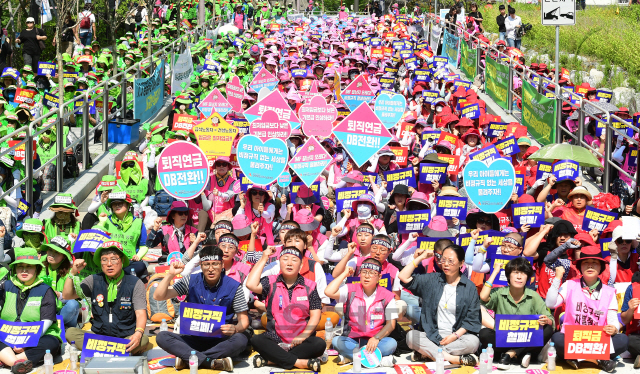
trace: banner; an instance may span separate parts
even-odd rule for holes
[[[73,249],[72,253],[89,252],[95,252],[97,248],[101,246],[103,242],[110,240],[110,236],[103,232],[99,230],[91,230],[83,230],[79,232],[76,240],[73,245]]]
[[[504,134],[505,130],[507,129],[508,123],[502,122],[489,122],[489,127],[487,132],[487,136],[492,138],[496,137],[497,138],[501,138]]]
[[[407,166],[408,158],[408,148],[406,147],[389,147],[396,157],[394,162],[399,166],[401,167],[405,167]]]
[[[434,249],[435,243],[442,238],[437,238],[423,237],[421,236],[417,238],[417,242],[416,243],[417,249],[420,249],[428,251],[433,251]]]
[[[470,49],[466,42],[461,42],[460,51],[460,70],[469,80],[473,81],[477,74],[476,70],[477,56],[477,49]]]
[[[171,130],[174,131],[183,130],[187,132],[192,132],[192,129],[195,125],[195,121],[198,121],[198,117],[196,116],[185,114],[176,114],[173,118],[173,122]]]
[[[193,70],[193,64],[190,50],[188,47],[185,54],[178,54],[175,62],[173,68],[171,80],[171,92],[174,96],[178,91],[182,91],[190,86],[191,81],[191,77]]]
[[[315,137],[310,137],[304,145],[298,149],[295,155],[289,161],[289,166],[307,186],[311,186],[314,182],[327,166],[331,162],[332,158],[323,146],[318,141]]]
[[[81,363],[85,363],[85,358],[100,357],[115,357],[130,356],[130,352],[126,352],[126,346],[130,341],[129,339],[119,338],[95,334],[87,332],[84,336],[83,346],[81,354]]]
[[[593,229],[595,229],[601,233],[608,227],[609,223],[617,218],[618,214],[603,210],[587,206],[585,210],[582,226],[582,229],[587,232]]]
[[[540,325],[539,320],[539,315],[507,315],[497,314],[495,320],[496,347],[540,347],[544,345],[543,329]]]
[[[161,184],[167,193],[177,199],[189,200],[196,197],[203,192],[209,181],[209,169],[207,159],[205,153],[195,144],[185,141],[178,141],[170,144],[162,151],[158,159],[157,166],[157,174]]]
[[[237,156],[239,165],[241,170],[253,184],[267,185],[275,181],[287,167],[289,152],[286,144],[283,140],[274,138],[264,142],[258,137],[251,135],[244,135],[237,144]]]
[[[37,75],[39,75],[44,76],[49,75],[52,77],[54,77],[56,73],[57,68],[57,64],[52,62],[39,62],[38,65],[37,71]]]
[[[447,164],[433,163],[420,163],[419,170],[419,175],[420,183],[426,183],[430,184],[435,181],[441,184],[445,184],[446,180],[448,166]]]
[[[13,322],[2,320],[0,320],[0,340],[10,347],[15,348],[36,347],[40,337],[44,331],[44,321],[30,322]],[[27,307],[29,306],[27,302]]]
[[[512,204],[513,220],[514,227],[518,229],[524,225],[528,225],[533,228],[536,227],[541,227],[545,220],[545,203],[522,203],[518,204]]]
[[[220,327],[225,324],[226,311],[227,307],[192,303],[182,302],[180,306],[180,316],[181,320],[180,325],[182,334],[206,337],[223,337]]]
[[[499,106],[506,110],[510,109],[511,103],[507,103],[509,83],[509,67],[506,65],[500,64],[490,58],[486,58],[486,69],[485,73],[486,81],[486,92]]]
[[[501,151],[504,156],[510,156],[520,152],[520,149],[517,143],[517,141],[514,136],[510,136],[506,138],[497,142],[494,146],[500,151]]]
[[[233,142],[239,130],[230,124],[225,120],[218,113],[214,112],[210,117],[195,126],[191,130],[196,137],[197,144],[207,157],[230,156]]]
[[[431,217],[431,210],[420,210],[418,211],[396,211],[397,217],[398,234],[403,234],[407,233],[416,232],[421,234],[424,227],[428,225]]]
[[[561,160],[553,164],[552,174],[556,177],[556,183],[565,180],[569,180],[574,181],[579,175],[579,163],[571,160]]]
[[[28,211],[31,206],[27,201],[21,198],[16,209],[17,209],[18,220],[21,216],[22,218]]]
[[[442,33],[442,27],[436,24],[432,25],[432,29],[430,37],[430,46],[432,51],[436,52],[438,49],[439,44]]]
[[[382,287],[388,289],[386,290],[392,291],[393,286],[393,282],[389,273],[381,275],[378,285]],[[360,277],[359,276],[356,276],[352,277],[347,277],[346,280],[346,284],[349,284],[353,283],[357,284],[361,283]]]
[[[445,30],[443,40],[442,52],[447,58],[449,66],[450,64],[453,68],[457,68],[460,38]]]
[[[514,191],[515,181],[515,170],[510,161],[500,158],[487,165],[483,162],[477,160],[473,160],[468,163],[464,170],[463,176],[464,186],[470,200],[481,210],[486,213],[495,213],[501,210],[509,201]]]
[[[357,200],[363,194],[367,193],[368,189],[367,187],[347,187],[345,188],[339,188],[335,190],[336,203],[336,207],[337,211],[341,211],[345,209],[351,209],[352,202]]]
[[[394,186],[398,184],[402,184],[406,185],[410,187],[417,188],[413,166],[408,168],[400,169],[389,171],[384,172],[384,176],[387,183],[387,191],[390,192],[392,191]]]
[[[602,326],[569,325],[565,325],[565,346],[564,359],[583,359],[610,360],[610,354],[614,352],[611,340],[611,336],[605,333]],[[596,310],[589,308],[584,308],[588,314],[590,309],[592,314]],[[577,311],[577,318],[580,318],[581,311]]]
[[[165,81],[164,66],[164,59],[157,66],[155,70],[151,76],[147,78],[134,79],[134,118],[139,119],[141,123],[144,123],[157,114],[164,104],[164,93],[163,89]]]
[[[460,197],[444,196],[442,197],[438,197],[435,214],[439,216],[443,216],[448,219],[453,218],[464,219],[467,214],[467,205],[468,199],[465,197]]]
[[[473,152],[468,156],[470,160],[476,160],[484,162],[485,164],[489,164],[495,160],[500,158],[500,156],[496,146],[492,144],[490,144],[481,149],[477,151]]]
[[[34,99],[35,95],[36,97],[36,92],[32,90],[27,89],[17,88],[13,101],[20,104],[23,103],[32,106],[35,104]]]
[[[528,130],[538,142],[543,145],[547,145],[555,143],[556,133],[556,100],[548,98],[538,93],[536,89],[528,82],[523,82],[522,99],[522,124],[526,126]]]

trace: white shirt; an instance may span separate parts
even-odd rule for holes
[[[139,25],[143,23],[146,23],[146,17],[148,13],[147,14],[147,9],[146,7],[141,10],[141,15],[142,19],[141,22],[138,22],[135,24]],[[137,14],[137,10],[138,9],[134,10],[133,17],[133,18],[135,22],[135,17]]]
[[[78,14],[78,22],[81,23],[83,18],[85,18],[85,17],[90,19],[90,25],[91,27],[87,29],[79,28],[79,32],[87,32],[91,31],[91,28],[96,21],[95,16],[90,10],[86,10],[81,12]]]
[[[386,305],[385,310],[385,319],[389,320],[398,319],[398,309],[394,298]],[[339,298],[338,303],[346,303],[348,296],[348,288],[345,284],[339,288]],[[373,303],[375,299],[377,291],[376,289],[369,297],[363,292],[364,300],[367,311]]]
[[[505,20],[506,38],[509,39],[516,39],[515,34],[516,25],[517,26],[521,26],[522,22],[520,17],[516,15],[515,18],[511,18],[511,16],[506,17]]]
[[[439,333],[443,338],[453,333],[453,327],[456,321],[455,315],[456,307],[456,303],[457,285],[446,284],[444,288],[443,293],[438,305],[437,314],[438,327]]]

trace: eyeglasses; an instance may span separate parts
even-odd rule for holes
[[[452,259],[448,259],[442,258],[440,263],[444,265],[447,264],[451,266],[455,265],[457,261]]]
[[[378,276],[379,273],[375,271],[368,270],[364,270],[360,272],[360,275],[367,277],[373,277]]]
[[[22,266],[18,265],[16,267],[16,272],[19,273],[25,273],[29,272],[30,269],[35,268],[35,266],[23,265]]]
[[[371,247],[371,251],[383,252],[388,252],[389,250],[389,249],[383,246],[376,245]]]
[[[219,167],[222,167],[227,168],[231,165],[228,163],[218,162],[220,163],[215,164]]]
[[[434,258],[435,256],[436,261],[440,262],[442,259],[442,254],[438,253],[434,253]]]
[[[114,265],[120,262],[122,260],[119,258],[110,258],[112,259],[104,258],[106,259],[101,259],[101,264],[104,265],[111,263],[110,264]]]
[[[511,252],[520,249],[521,248],[512,244],[502,244],[501,252],[502,250],[504,253],[505,249],[507,252]]]
[[[124,201],[115,201],[110,205],[113,207],[119,208],[120,207],[126,204],[125,203]]]
[[[201,263],[200,265],[201,269],[206,270],[210,269],[211,268],[217,268],[222,266],[222,262],[214,262],[210,263]]]
[[[616,239],[615,243],[619,245],[624,243],[625,244],[631,244],[632,242],[632,240],[624,240],[620,238],[619,238],[617,239]]]
[[[264,191],[260,191],[252,190],[251,193],[251,195],[265,196],[266,194],[266,192]]]

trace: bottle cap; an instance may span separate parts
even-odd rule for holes
[[[71,341],[71,344],[74,345],[75,343],[75,341]]]
[[[554,342],[550,342],[550,346],[554,347],[553,346],[555,345]]]
[[[330,323],[331,318],[329,317],[327,317],[327,321],[329,321]]]
[[[482,349],[482,353],[486,353],[486,349]]]
[[[489,348],[492,348],[492,344],[490,342],[488,345]]]
[[[193,356],[196,352],[197,351],[191,351],[191,353]]]
[[[46,354],[50,354],[50,350],[46,350]]]

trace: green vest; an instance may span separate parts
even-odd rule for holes
[[[46,219],[44,222],[45,234],[48,238],[52,238],[56,236],[62,236],[66,239],[68,235],[72,232],[77,235],[80,230],[80,222],[76,222],[74,228],[66,227],[64,232],[59,230],[58,226],[53,223],[51,219]]]
[[[119,187],[124,190],[134,199],[135,199],[138,204],[141,204],[146,197],[147,196],[149,180],[147,179],[141,179],[140,183],[136,184],[127,185],[119,178],[118,183]]]
[[[36,322],[41,320],[41,315],[40,310],[42,299],[49,286],[45,284],[41,284],[34,287],[30,290],[28,299],[20,317],[20,322]],[[4,283],[5,291],[5,300],[4,305],[0,314],[1,319],[12,322],[17,321],[18,317],[17,312],[17,305],[16,301],[18,296],[19,289],[9,280]],[[43,335],[52,335],[61,341],[60,333],[61,333],[56,320]]]
[[[38,142],[37,147],[37,153],[41,160],[42,165],[47,162],[51,159],[55,157],[57,152],[57,147],[55,142],[49,143],[50,146],[47,148],[43,148],[43,143]],[[66,139],[68,135],[69,131],[69,127],[65,126],[63,132],[63,146],[66,146]],[[52,164],[55,165],[57,161],[53,161]]]
[[[59,278],[56,270],[52,270],[45,266],[44,265],[42,270],[38,276],[41,280],[42,278],[46,285],[50,283],[53,290],[57,292],[63,292],[65,280],[70,276],[69,272],[63,277]],[[61,300],[58,298],[56,298],[56,304],[58,313],[62,309],[63,305]],[[50,280],[50,282],[47,281]]]
[[[110,233],[111,239],[120,242],[122,245],[125,253],[130,260],[136,254],[136,250],[138,242],[140,239],[143,221],[137,218],[134,218],[133,222],[129,229],[125,232],[117,225],[112,222],[111,214],[103,225],[106,232]],[[129,212],[128,214],[133,214]]]

